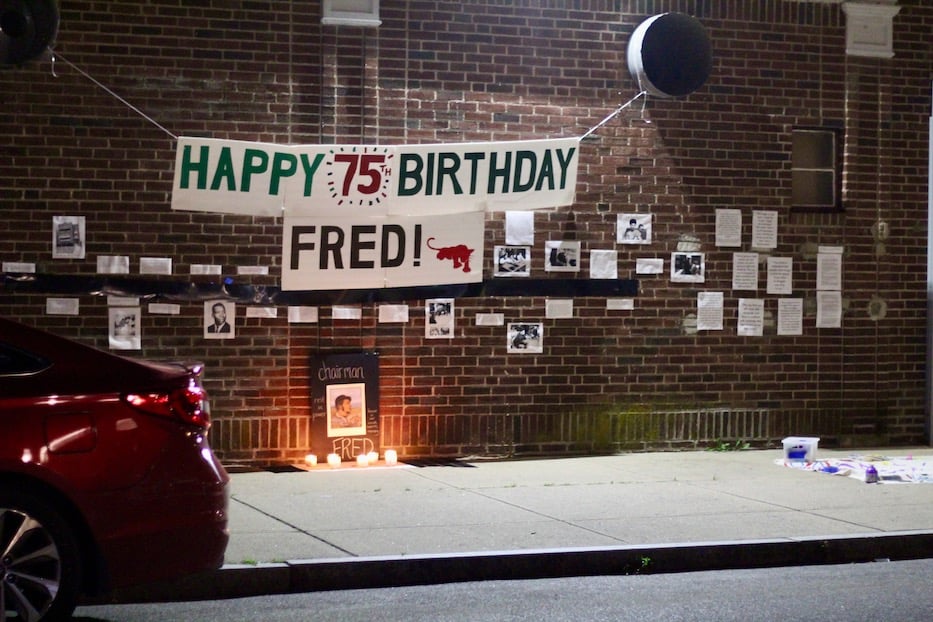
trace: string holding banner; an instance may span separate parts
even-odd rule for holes
[[[580,141],[584,140],[596,131],[621,113],[626,108],[643,96],[647,97],[648,92],[644,90],[620,106],[602,120],[602,121],[582,135]]]
[[[142,117],[161,130],[173,139],[177,140],[177,136],[155,120],[105,85],[58,53],[50,49],[51,55],[52,75],[57,78],[58,76],[55,70],[55,63],[60,60],[100,88]]]

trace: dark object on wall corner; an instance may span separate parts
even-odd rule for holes
[[[54,0],[0,0],[0,65],[19,65],[42,55],[53,42],[57,33],[59,22],[59,12],[57,4]]]
[[[647,19],[637,27],[630,38],[627,50],[628,69],[642,90],[659,97],[671,97],[686,96],[701,87],[708,78],[712,68],[711,44],[703,26],[696,18],[680,13],[664,13]]]

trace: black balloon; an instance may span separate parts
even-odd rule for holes
[[[636,28],[628,44],[627,57],[630,72],[642,90],[654,95],[664,97],[675,97],[688,95],[702,86],[708,78],[712,68],[711,44],[703,26],[696,18],[680,13],[664,13],[647,19]]]
[[[59,12],[57,4],[54,0],[0,0],[0,65],[20,65],[41,55],[53,42],[57,33],[59,22]]]

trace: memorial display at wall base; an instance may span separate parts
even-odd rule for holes
[[[314,355],[310,358],[311,384],[311,453],[321,456],[335,454],[344,462],[354,462],[358,456],[380,451],[379,424],[379,365],[378,352],[352,352]]]

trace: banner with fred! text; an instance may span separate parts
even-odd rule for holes
[[[380,146],[284,146],[264,143],[180,137],[173,184],[172,209],[284,218],[283,289],[361,288],[475,282],[482,280],[483,212],[495,210],[528,210],[570,205],[574,201],[579,155],[579,138],[480,143]]]
[[[286,216],[284,223],[282,270],[282,289],[288,291],[366,289],[480,282],[483,277],[484,212],[389,218],[360,216],[303,218]]]

